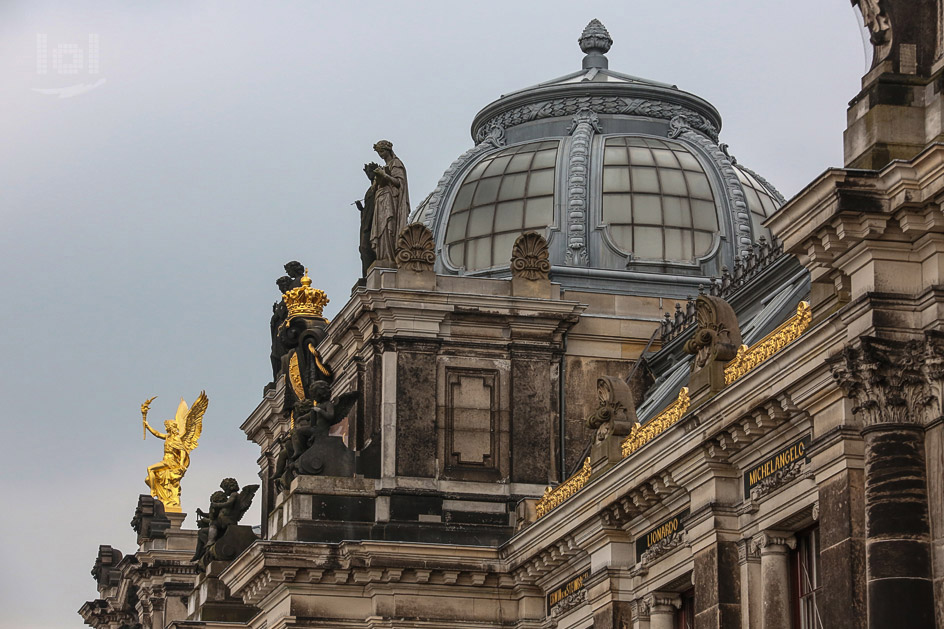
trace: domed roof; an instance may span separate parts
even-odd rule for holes
[[[603,24],[593,19],[578,40],[585,55],[581,70],[501,97],[478,112],[470,129],[476,145],[457,159],[445,173],[432,194],[418,206],[412,219],[430,226],[436,240],[438,273],[507,277],[513,242],[523,232],[536,231],[548,238],[553,278],[568,287],[599,287],[643,294],[678,295],[716,275],[767,233],[760,223],[785,200],[766,180],[738,164],[718,138],[722,118],[709,102],[672,86],[610,71],[605,54],[613,42]]]

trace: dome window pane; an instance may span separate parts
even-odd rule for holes
[[[661,169],[659,173],[661,180],[663,194],[682,197],[688,194],[686,183],[681,171],[675,170]]]
[[[702,169],[697,159],[691,153],[680,151],[676,151],[675,154],[679,162],[683,169],[697,172],[701,172]]]
[[[633,194],[632,217],[634,224],[662,225],[661,197],[655,195],[641,194]]]
[[[498,234],[494,237],[492,266],[509,265],[512,255],[512,249],[515,241],[520,235],[520,230],[513,233]]]
[[[672,260],[687,260],[691,259],[691,247],[690,242],[691,238],[690,231],[683,232],[677,229],[670,229],[666,228],[664,232],[665,240],[665,258]],[[683,241],[687,241],[688,247],[683,247]]]
[[[469,183],[462,186],[459,191],[453,206],[453,212],[467,209],[470,207],[475,186],[475,183]]]
[[[610,224],[628,224],[632,222],[631,217],[631,195],[627,194],[604,194],[603,199],[603,221]]]
[[[511,160],[511,156],[499,156],[493,159],[490,165],[487,167],[483,176],[488,177],[495,176],[503,174],[505,168]]]
[[[689,194],[692,198],[713,200],[711,189],[706,176],[700,173],[686,172],[685,175],[689,190]]]
[[[716,209],[712,202],[697,200],[691,200],[692,210],[693,228],[700,230],[704,230],[713,232],[718,230],[718,225]]]
[[[625,225],[613,225],[608,230],[609,234],[618,248],[627,251],[632,251],[632,227]]]
[[[702,256],[708,253],[710,250],[712,242],[712,234],[709,233],[696,231],[694,234],[694,243],[695,247],[694,256]]]
[[[634,226],[634,252],[636,256],[645,259],[663,259],[662,234],[662,229],[657,227]]]
[[[457,267],[461,267],[465,266],[465,243],[460,243],[449,246],[448,251],[449,260],[452,266]]]
[[[492,203],[496,200],[501,178],[487,178],[479,181],[473,200],[473,206],[477,206]]]
[[[603,192],[626,192],[630,190],[630,172],[628,168],[624,167],[607,167],[604,169],[603,182]]]
[[[491,238],[477,238],[467,242],[466,258],[468,267],[474,269],[483,269],[491,266]]]
[[[465,237],[466,228],[469,212],[462,212],[453,215],[449,222],[446,234],[446,243],[453,243],[464,239]]]
[[[604,151],[604,162],[607,164],[612,164],[625,165],[629,163],[626,149],[621,146],[607,146]]]
[[[525,195],[525,188],[527,181],[527,173],[518,173],[520,174],[506,175],[502,180],[500,190],[498,197],[499,201],[504,201],[512,199],[522,199]]]
[[[468,231],[467,236],[471,238],[488,234],[492,231],[494,214],[494,206],[486,206],[471,210],[468,225]]]
[[[543,198],[528,199],[525,212],[525,229],[533,229],[550,225],[553,220],[553,197],[541,197]]]
[[[691,227],[691,213],[689,207],[688,199],[684,199],[677,197],[671,197],[667,196],[662,198],[663,214],[663,218],[665,226],[680,227]]]
[[[632,188],[634,192],[644,192],[659,193],[660,189],[658,179],[655,168],[642,168],[632,167]]]
[[[498,204],[496,212],[494,228],[497,232],[513,230],[521,230],[523,223],[524,202],[520,200],[502,203]]]
[[[540,196],[553,194],[554,178],[554,170],[545,170],[531,173],[528,185],[528,196]]]
[[[511,160],[505,172],[522,172],[527,171],[530,167],[533,153],[529,152],[515,155]]]
[[[776,210],[776,206],[772,199],[768,195],[764,194],[759,194],[764,210],[764,215],[769,216]]]
[[[653,149],[652,152],[655,159],[656,165],[666,168],[679,168],[678,162],[671,151],[664,149]]]
[[[491,163],[491,158],[487,158],[478,164],[471,170],[469,174],[466,178],[466,182],[471,182],[479,179],[482,175],[485,170]]]
[[[535,154],[532,164],[532,169],[552,168],[556,165],[557,157],[557,149],[552,150],[544,150]]]
[[[633,165],[649,165],[654,166],[655,162],[651,152],[648,148],[630,148],[629,150],[630,160]]]

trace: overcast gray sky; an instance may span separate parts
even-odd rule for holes
[[[580,69],[577,37],[590,18],[601,18],[616,42],[608,56],[614,70],[678,85],[713,102],[725,119],[721,135],[739,161],[764,175],[789,198],[828,166],[840,166],[846,103],[857,93],[864,62],[861,34],[848,0],[616,1],[330,2],[5,2],[0,9],[0,279],[0,345],[3,439],[0,521],[0,627],[81,627],[77,608],[97,595],[89,572],[100,543],[134,551],[131,519],[147,466],[161,459],[161,443],[141,440],[139,404],[153,395],[152,420],[170,418],[181,395],[190,403],[203,388],[210,398],[203,436],[183,485],[183,509],[192,514],[225,475],[253,483],[258,451],[237,428],[259,401],[269,374],[268,322],[283,262],[298,258],[330,297],[329,318],[343,305],[359,272],[356,211],[349,205],[365,191],[362,164],[373,159],[372,142],[387,137],[407,166],[414,203],[425,197],[454,158],[472,145],[468,129],[475,112],[502,94]]]

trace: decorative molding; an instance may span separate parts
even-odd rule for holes
[[[755,344],[751,346],[741,345],[736,357],[726,366],[724,372],[726,386],[731,384],[773,356],[802,335],[809,326],[812,319],[812,312],[809,302],[801,301],[798,306],[796,314]]]
[[[405,227],[398,235],[395,252],[395,261],[399,269],[405,268],[418,273],[423,272],[432,272],[435,261],[435,247],[432,234],[429,228],[421,223],[413,223]]]
[[[820,502],[817,500],[813,505],[811,513],[811,516],[814,521],[819,521],[820,511]]]
[[[587,248],[589,181],[589,152],[594,132],[602,133],[597,113],[588,108],[582,108],[574,115],[570,131],[573,136],[568,160],[567,201],[567,249],[565,257],[565,264],[577,266],[586,266],[590,263]]]
[[[690,400],[687,387],[683,387],[680,391],[677,399],[652,419],[644,424],[635,424],[631,430],[630,434],[621,444],[622,456],[625,458],[640,448],[679,421],[689,408]]]
[[[436,187],[425,203],[425,207],[421,204],[414,215],[409,218],[414,222],[420,222],[432,229],[440,207],[449,189],[451,183],[455,181],[456,175],[467,167],[472,160],[493,149],[503,148],[506,144],[504,128],[496,122],[483,127],[476,145],[458,157],[444,173],[438,182]],[[422,216],[417,215],[422,208]]]
[[[536,518],[539,519],[577,493],[580,489],[584,487],[589,479],[592,472],[590,457],[586,457],[582,469],[554,489],[547,487],[542,497],[538,502],[536,506]]]
[[[786,198],[765,178],[753,170],[741,164],[737,164],[735,160],[732,157],[732,162],[741,170],[747,173],[764,186],[764,187],[778,203],[780,207],[786,203]]]
[[[696,145],[709,155],[719,170],[728,193],[728,197],[733,206],[733,215],[735,231],[735,243],[737,251],[742,255],[748,255],[753,251],[752,226],[749,209],[743,188],[731,159],[717,143],[717,137],[703,134],[697,127],[693,127],[690,120],[683,116],[676,116],[671,118],[669,125],[669,138],[676,138],[680,137]]]
[[[646,550],[639,559],[639,563],[645,566],[650,564],[676,548],[688,545],[686,531],[680,530],[664,538]]]
[[[705,117],[686,107],[657,100],[611,96],[574,96],[548,100],[513,108],[487,120],[476,132],[476,141],[481,142],[487,139],[490,127],[497,124],[504,130],[527,122],[548,118],[573,116],[583,109],[589,109],[599,114],[633,115],[668,120],[678,117],[684,120],[690,128],[703,134],[712,140],[717,140],[718,129]]]
[[[526,232],[517,238],[512,248],[511,269],[513,277],[534,281],[543,280],[548,280],[551,267],[549,260],[548,244],[545,238],[536,232]]]
[[[940,345],[937,336],[917,340],[897,341],[872,337],[862,337],[846,346],[840,353],[827,361],[836,382],[855,403],[853,412],[863,417],[866,426],[888,423],[923,425],[928,420],[929,410],[939,407],[940,401],[933,392],[932,381],[936,390],[940,391]],[[936,359],[929,364],[927,360],[930,353]]]
[[[772,532],[764,531],[752,537],[750,545],[753,552],[763,554],[774,552],[783,551],[783,548],[796,549],[796,538],[790,535],[779,534]]]

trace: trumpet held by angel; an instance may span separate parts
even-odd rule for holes
[[[198,397],[190,408],[182,398],[178,406],[175,418],[164,422],[166,433],[162,433],[151,427],[147,420],[147,415],[151,404],[156,397],[150,398],[141,405],[142,419],[145,439],[148,432],[160,439],[164,440],[164,455],[161,461],[148,467],[145,482],[151,491],[151,495],[163,502],[166,512],[180,512],[180,482],[190,465],[190,452],[196,448],[202,431],[202,420],[208,405],[208,398],[203,390]]]

